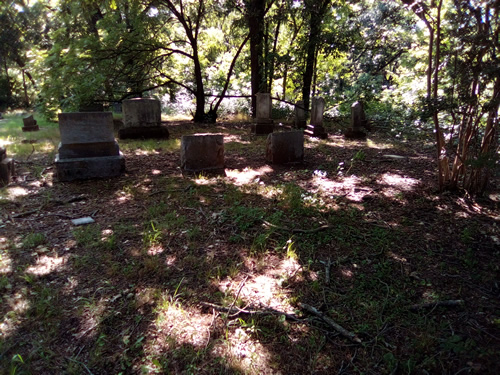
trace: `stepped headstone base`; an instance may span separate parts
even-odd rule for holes
[[[59,181],[69,181],[90,179],[97,178],[103,178],[116,177],[122,174],[125,170],[125,160],[121,152],[118,156],[95,157],[61,159],[57,153],[55,162],[57,177]]]
[[[256,120],[251,126],[251,133],[255,135],[261,136],[267,135],[274,132],[274,121],[271,119],[256,119]]]
[[[317,138],[324,139],[328,138],[328,135],[326,131],[323,126],[309,124],[304,132],[304,134],[305,134],[311,137],[315,137]]]

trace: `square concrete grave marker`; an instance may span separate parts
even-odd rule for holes
[[[271,163],[280,164],[303,161],[304,153],[304,136],[302,130],[295,130],[293,131],[272,133],[268,135],[266,147],[266,160]]]
[[[120,139],[154,138],[162,138],[164,139],[169,137],[168,129],[161,124],[161,105],[159,100],[151,98],[136,98],[122,101],[123,124],[119,129],[118,134]]]
[[[225,175],[224,156],[224,144],[223,135],[219,134],[195,134],[193,135],[186,135],[181,137],[181,168],[183,172],[190,173],[197,173],[206,172],[212,174],[218,174]]]
[[[55,162],[56,166],[57,176],[60,181],[69,181],[83,179],[115,177],[123,173],[125,169],[125,161],[113,134],[113,118],[111,112],[77,112],[73,113],[59,113],[59,127],[61,140]]]

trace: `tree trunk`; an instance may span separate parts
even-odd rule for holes
[[[263,62],[263,49],[264,33],[263,22],[265,14],[265,0],[249,0],[247,4],[247,19],[250,37],[250,61],[251,75],[252,117],[256,117],[256,94],[259,92],[265,92],[266,83],[263,78],[262,70]]]
[[[303,81],[302,96],[304,103],[304,108],[309,111],[310,96],[315,64],[321,31],[322,20],[326,14],[327,9],[330,4],[330,0],[322,0],[319,4],[314,1],[310,0],[305,2],[306,11],[309,16],[309,36],[306,51],[307,55],[306,60],[306,64],[303,76]]]

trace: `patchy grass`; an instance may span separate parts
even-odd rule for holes
[[[126,158],[127,173],[115,179],[60,183],[53,177],[51,149],[36,148],[30,158],[18,148],[21,116],[7,118],[9,126],[1,126],[1,142],[8,142],[8,154],[20,160],[13,183],[1,190],[0,255],[0,367],[9,373],[246,374],[368,373],[377,374],[473,373],[498,374],[500,324],[497,280],[500,261],[498,237],[499,202],[486,199],[471,201],[457,195],[434,193],[434,149],[419,149],[411,144],[413,136],[402,142],[383,133],[372,134],[367,141],[346,141],[332,134],[327,140],[306,139],[306,158],[303,164],[288,166],[266,165],[264,158],[265,139],[251,136],[246,125],[223,123],[211,128],[180,122],[170,124],[171,141],[119,141]],[[179,169],[179,142],[181,135],[212,131],[224,134],[227,145],[225,152],[227,177],[182,176]],[[324,321],[307,313],[302,304],[308,304],[355,335],[361,342],[350,341]],[[97,223],[73,227],[69,219],[92,215]],[[52,134],[39,132],[37,145],[53,142]],[[381,156],[388,152],[406,157],[389,161]],[[463,301],[450,306],[431,305],[450,300]]]

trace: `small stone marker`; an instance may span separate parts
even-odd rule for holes
[[[33,117],[33,115],[30,115],[30,116],[23,118],[23,125],[22,130],[23,132],[27,132],[38,131],[39,129],[39,125],[38,127],[37,122]]]
[[[274,124],[272,118],[272,102],[270,93],[257,93],[256,96],[257,99],[256,104],[256,118],[255,118],[251,128],[251,132],[256,135],[266,135],[273,132],[274,128]]]
[[[151,98],[136,98],[122,101],[123,123],[118,132],[119,138],[124,139],[156,138],[165,139],[169,137],[169,133],[167,128],[161,125],[161,105],[159,100]]]
[[[347,138],[358,139],[362,139],[366,137],[366,133],[361,129],[364,128],[369,129],[362,103],[358,101],[354,103],[351,107],[351,127],[343,134]]]
[[[14,163],[13,159],[7,157],[6,149],[4,147],[0,147],[0,187],[6,186],[10,183],[11,177],[14,173]]]
[[[181,168],[183,172],[190,173],[198,173],[205,172],[211,174],[225,175],[224,154],[224,142],[223,135],[217,134],[196,134],[192,135],[186,135],[181,137]]]
[[[306,112],[305,113],[304,102],[302,101],[297,101],[294,108],[295,112],[295,127],[299,129],[305,129],[307,125]]]
[[[116,177],[123,173],[125,169],[125,161],[113,134],[113,118],[111,112],[77,112],[73,113],[59,113],[59,125],[61,140],[55,162],[58,180],[63,181],[71,181],[81,179]]]
[[[325,100],[320,97],[314,97],[312,99],[311,114],[311,118],[310,123],[307,127],[305,134],[310,136],[319,138],[326,139],[328,136],[323,126],[323,113],[325,105]]]
[[[304,153],[304,135],[302,130],[295,130],[293,131],[272,133],[268,135],[266,147],[266,159],[269,163],[280,164],[303,161]]]
[[[91,217],[84,217],[80,218],[71,220],[72,224],[76,226],[90,224],[95,222],[93,218]]]

